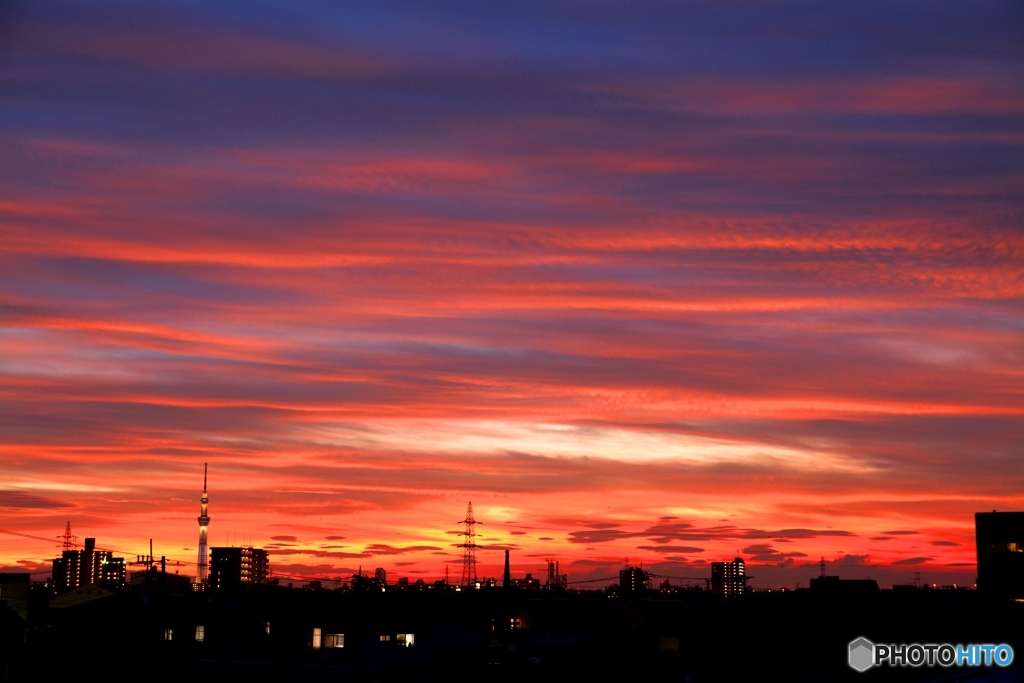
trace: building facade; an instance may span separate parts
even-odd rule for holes
[[[82,550],[64,550],[60,558],[55,558],[52,563],[51,581],[55,593],[60,594],[86,585],[103,585],[110,588],[124,588],[126,578],[125,562],[123,558],[113,557],[112,552],[95,550],[95,538],[86,538]]]
[[[621,595],[626,595],[639,593],[649,587],[650,575],[640,567],[628,566],[619,571],[619,591]]]
[[[211,549],[211,556],[208,585],[213,588],[229,588],[244,585],[267,583],[269,572],[269,557],[266,550],[250,547],[222,547]]]
[[[746,585],[747,577],[745,573],[745,565],[742,558],[737,557],[731,562],[713,562],[711,568],[711,593],[725,597],[736,597],[742,595],[746,592]]]

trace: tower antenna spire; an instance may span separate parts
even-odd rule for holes
[[[467,588],[475,585],[477,581],[477,570],[475,533],[475,525],[480,523],[475,520],[472,503],[470,500],[467,509],[466,518],[459,523],[464,525],[464,531],[460,533],[464,538],[464,542],[458,546],[464,548],[463,570],[462,574],[461,585]]]
[[[208,464],[204,462],[204,481],[201,502],[201,513],[198,519],[200,530],[199,546],[198,551],[197,583],[201,589],[206,586],[208,574],[208,551],[207,546],[208,530],[210,519],[208,512],[208,501],[207,478]]]

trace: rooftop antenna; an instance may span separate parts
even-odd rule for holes
[[[826,563],[824,558],[822,555],[820,562],[820,577],[823,578],[826,576]]]
[[[461,584],[464,587],[468,587],[477,583],[477,568],[475,535],[476,537],[475,526],[478,522],[474,518],[473,507],[470,500],[467,509],[466,518],[459,523],[465,525],[465,529],[460,535],[464,536],[464,542],[458,546],[464,548],[463,570]]]

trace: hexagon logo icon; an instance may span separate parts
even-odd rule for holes
[[[865,671],[873,666],[874,662],[874,644],[865,638],[860,637],[849,643],[849,649],[848,662],[850,667],[860,672]]]

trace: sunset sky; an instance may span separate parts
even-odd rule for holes
[[[0,534],[0,566],[46,574],[65,526],[133,559],[149,545],[194,575],[203,462],[210,463],[210,545],[250,543],[269,549],[274,572],[283,577],[347,576],[361,567],[427,580],[462,572],[457,523],[472,500],[479,520],[481,575],[500,575],[504,548],[511,548],[513,574],[541,573],[550,557],[576,582],[615,575],[627,559],[670,577],[708,577],[708,563],[742,555],[758,587],[806,584],[823,556],[833,574],[891,582],[974,583],[974,511],[1024,509],[1024,4],[1006,3],[428,3],[3,3],[0,15],[0,528],[33,537]]]

